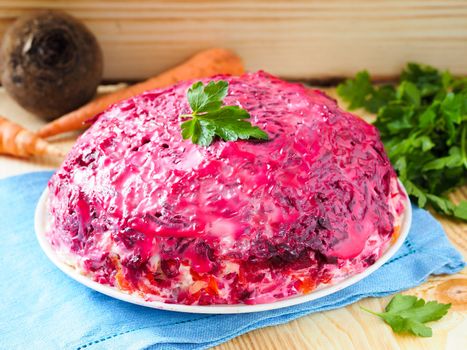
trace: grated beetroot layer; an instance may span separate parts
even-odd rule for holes
[[[224,104],[241,106],[251,114],[251,122],[269,133],[270,141],[216,142],[206,149],[181,138],[179,115],[190,113],[185,94],[192,82],[184,82],[166,89],[150,91],[110,107],[79,139],[61,167],[49,182],[49,211],[52,218],[47,238],[63,260],[100,283],[112,285],[129,293],[136,293],[149,300],[188,304],[217,304],[262,303],[310,292],[318,286],[361,271],[373,263],[384,251],[397,228],[397,220],[403,210],[404,198],[375,128],[362,120],[339,109],[334,101],[318,90],[309,90],[298,84],[288,83],[262,72],[236,77],[214,77],[229,81],[229,92]]]

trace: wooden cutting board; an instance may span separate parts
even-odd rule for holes
[[[382,310],[391,298],[369,298],[343,308],[330,311],[312,314],[286,324],[253,331],[216,347],[217,350],[252,349],[258,350],[275,349],[279,350],[290,349],[344,349],[348,350],[411,349],[431,349],[435,350],[446,349],[458,350],[467,348],[467,269],[455,275],[433,277],[420,286],[405,293],[429,299],[435,299],[444,303],[452,303],[452,307],[447,316],[440,321],[432,324],[433,338],[421,338],[405,335],[395,335],[388,326],[374,316],[360,310],[360,306],[375,310]],[[0,155],[0,178],[31,171],[52,169],[60,165],[60,159],[46,158],[26,161]],[[0,88],[0,115],[4,115],[29,128],[35,130],[43,124],[41,120],[24,111],[5,94],[4,90]],[[467,224],[435,216],[441,222],[450,240],[467,259]],[[54,143],[67,150],[71,147],[78,134],[74,134],[54,140]],[[456,202],[467,198],[467,185],[452,194],[451,198]],[[100,87],[100,92],[111,91],[119,86]],[[362,111],[356,112],[367,120],[371,120],[372,116]],[[334,89],[326,89],[329,94],[336,98]]]

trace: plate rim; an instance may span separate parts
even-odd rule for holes
[[[257,304],[236,304],[230,305],[224,304],[200,305],[171,304],[160,301],[147,301],[136,295],[126,293],[114,287],[98,283],[80,273],[74,268],[61,261],[45,237],[46,225],[48,216],[46,203],[49,191],[47,186],[42,193],[36,206],[34,217],[34,226],[36,237],[41,248],[50,261],[64,273],[73,279],[89,288],[113,298],[134,304],[155,309],[180,312],[203,314],[234,314],[267,311],[297,305],[333,294],[358,282],[367,277],[377,270],[393,257],[400,248],[407,237],[412,223],[412,207],[406,191],[402,183],[398,180],[406,201],[399,235],[396,241],[390,245],[375,263],[359,273],[349,276],[334,284],[320,288],[307,294],[290,297],[269,303]]]

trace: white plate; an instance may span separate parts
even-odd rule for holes
[[[402,245],[408,234],[411,223],[412,213],[410,202],[407,200],[405,212],[403,214],[399,237],[375,263],[362,272],[348,277],[332,285],[322,285],[315,290],[305,295],[291,297],[270,303],[250,305],[241,304],[237,305],[217,305],[207,306],[172,304],[168,304],[158,301],[147,301],[136,295],[130,295],[116,288],[98,283],[81,274],[75,269],[59,260],[59,259],[45,237],[45,233],[48,221],[48,216],[46,203],[48,196],[48,188],[42,194],[37,205],[35,215],[35,227],[36,235],[41,247],[47,256],[59,269],[72,278],[88,287],[111,297],[135,304],[157,309],[176,311],[181,312],[211,314],[231,314],[264,311],[286,307],[314,300],[334,293],[356,283],[374,272],[392,257]]]

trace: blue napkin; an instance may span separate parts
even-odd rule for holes
[[[33,214],[38,199],[52,173],[47,171],[27,174],[0,180],[0,265],[1,269],[0,308],[0,348],[5,349],[158,349],[205,349],[254,329],[284,323],[307,314],[341,307],[370,296],[383,296],[418,285],[431,274],[455,273],[463,268],[464,264],[462,257],[447,240],[440,224],[426,211],[414,207],[412,228],[407,240],[394,258],[370,276],[356,284],[327,297],[296,306],[271,311],[236,315],[214,315],[190,314],[156,310],[134,305],[110,298],[81,285],[65,275],[48,260],[37,243],[33,227]]]

